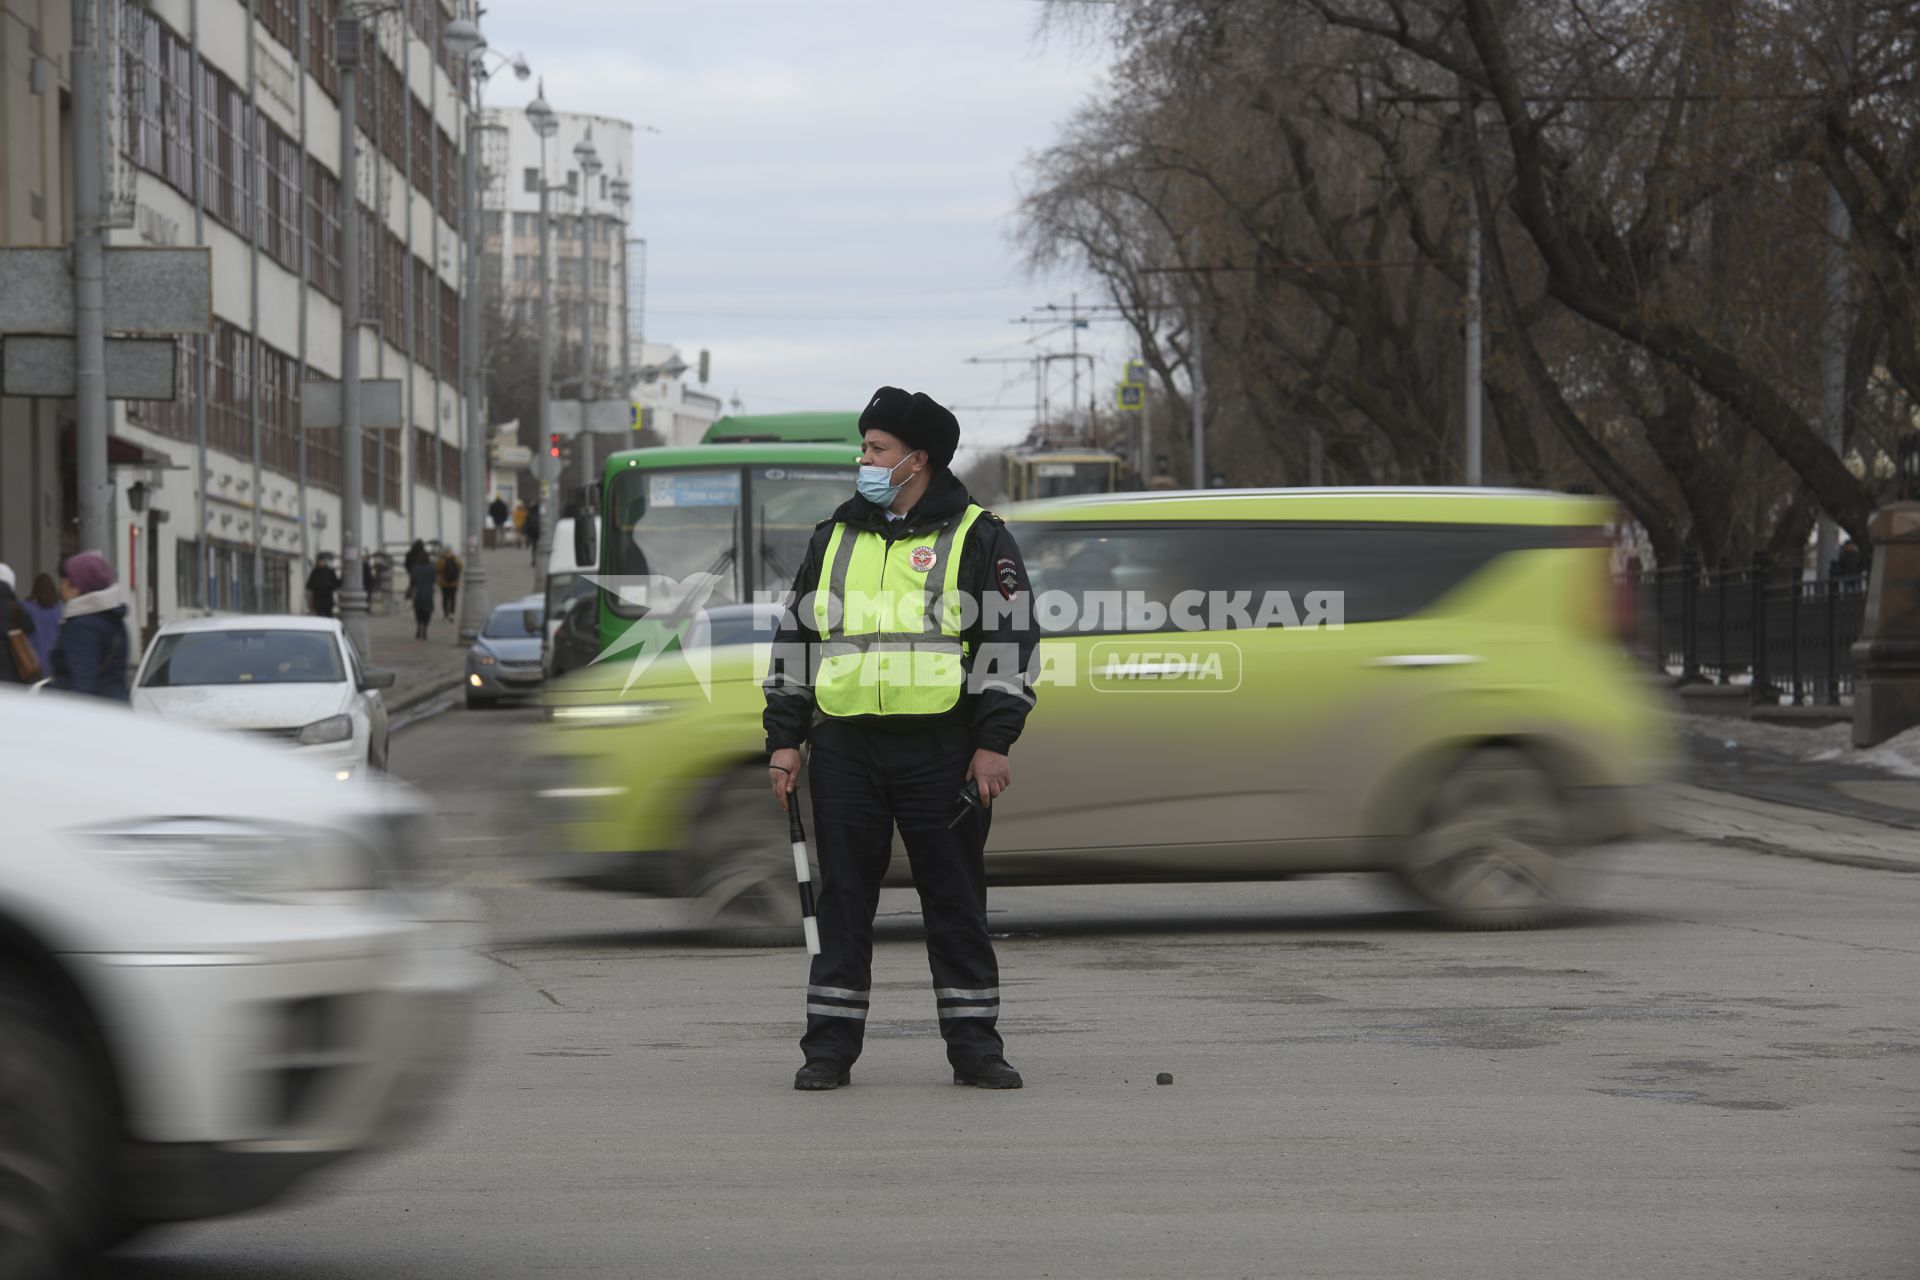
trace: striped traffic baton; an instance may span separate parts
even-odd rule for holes
[[[821,949],[806,838],[799,811],[799,796],[794,794],[789,797],[790,832],[802,913],[802,923],[808,954],[815,956],[821,954]]]

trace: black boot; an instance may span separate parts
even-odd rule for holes
[[[1023,1088],[1023,1081],[1020,1075],[1002,1056],[986,1056],[964,1065],[955,1065],[953,1078],[955,1084],[970,1085],[977,1088],[1002,1090]]]
[[[850,1084],[850,1068],[832,1059],[811,1059],[795,1074],[794,1089],[804,1091],[824,1091]]]

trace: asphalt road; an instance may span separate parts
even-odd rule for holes
[[[498,980],[484,998],[469,1070],[438,1128],[419,1146],[341,1169],[302,1200],[254,1216],[146,1237],[103,1269],[114,1280],[556,1277],[1514,1277],[1900,1277],[1920,1274],[1920,1032],[1915,1023],[1920,877],[1676,842],[1637,845],[1615,855],[1602,909],[1559,931],[1488,935],[1441,933],[1347,878],[1287,884],[1022,890],[995,894],[1009,1052],[1029,1088],[999,1095],[948,1084],[911,894],[885,898],[868,1048],[848,1090],[794,1093],[805,955],[701,947],[677,907],[524,886],[498,788],[518,713],[450,711],[395,737],[395,768],[441,798],[465,877],[492,909]]]

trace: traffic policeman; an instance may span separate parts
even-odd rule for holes
[[[829,1090],[848,1083],[870,1008],[873,923],[897,825],[921,902],[938,1019],[955,1083],[991,1089],[1020,1089],[1023,1080],[1006,1059],[996,1024],[1000,1006],[998,966],[987,928],[984,852],[992,802],[1011,782],[1008,754],[1032,707],[1037,632],[1026,572],[1013,538],[1000,519],[976,505],[950,467],[960,437],[955,415],[924,394],[883,386],[858,420],[862,439],[856,494],[817,527],[795,580],[766,683],[765,727],[771,789],[785,809],[802,773],[801,744],[810,745],[808,774],[821,882],[817,908],[823,950],[812,962],[797,1090]]]

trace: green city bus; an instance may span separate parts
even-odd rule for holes
[[[711,425],[701,439],[703,444],[732,443],[843,443],[858,449],[860,443],[859,414],[843,412],[798,412],[794,413],[755,415],[734,415],[722,418]]]
[[[779,599],[789,588],[806,552],[813,529],[854,492],[858,447],[845,444],[754,443],[642,449],[616,453],[607,459],[599,488],[574,526],[579,561],[594,564],[601,582],[599,640],[603,654],[651,615],[674,618],[675,632],[687,625],[673,584],[702,573],[719,579],[704,603],[705,608]]]

